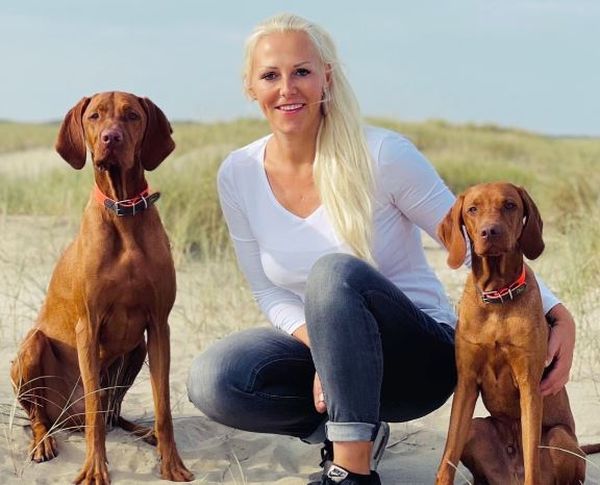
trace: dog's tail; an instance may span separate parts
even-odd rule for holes
[[[598,444],[590,444],[581,446],[581,450],[587,455],[598,453],[600,453],[600,443],[596,443]]]

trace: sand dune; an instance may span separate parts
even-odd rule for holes
[[[306,445],[293,438],[240,432],[212,422],[193,408],[186,398],[185,383],[188,367],[193,356],[215,339],[238,328],[240,323],[208,322],[196,330],[184,316],[195,312],[202,295],[193,291],[196,281],[191,268],[182,268],[178,273],[180,292],[171,320],[173,353],[171,369],[171,390],[176,438],[183,459],[196,476],[196,483],[259,484],[289,485],[306,483],[310,474],[318,473],[319,447]],[[60,454],[56,459],[41,465],[28,462],[26,451],[31,432],[18,418],[10,428],[7,415],[14,400],[8,377],[9,360],[13,358],[19,341],[34,319],[44,294],[44,290],[56,258],[76,228],[52,219],[28,217],[4,217],[0,221],[0,309],[0,484],[69,484],[83,463],[85,448],[83,434],[63,432],[58,435]],[[407,423],[393,424],[388,449],[380,466],[383,482],[387,484],[432,484],[443,447],[450,410],[449,402],[439,410],[424,418]],[[118,428],[107,434],[107,450],[112,481],[117,484],[164,483],[159,477],[155,449]],[[590,380],[578,380],[568,385],[581,443],[600,441],[600,384]],[[153,410],[148,371],[145,367],[125,399],[123,413],[128,418],[142,422],[151,422]],[[426,240],[428,255],[454,298],[459,295],[463,275],[446,269],[443,252]],[[600,455],[595,455],[588,469],[588,483],[600,483]],[[477,414],[484,415],[483,409],[479,405]],[[458,477],[456,483],[464,483]]]

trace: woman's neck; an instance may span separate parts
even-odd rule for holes
[[[272,163],[282,164],[299,167],[313,164],[316,152],[316,143],[318,131],[314,133],[289,135],[275,132],[268,143],[266,149],[266,158]]]

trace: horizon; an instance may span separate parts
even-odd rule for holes
[[[530,130],[523,128],[486,122],[482,123],[472,122],[454,122],[447,120],[438,118],[410,121],[385,117],[378,117],[366,116],[364,119],[366,124],[381,122],[387,122],[402,123],[414,125],[442,123],[452,127],[464,127],[476,130],[493,130],[503,132],[517,132],[518,134],[536,136],[553,139],[563,139],[600,140],[600,135],[556,134],[551,134]],[[249,121],[266,122],[265,118],[248,116],[249,117],[241,117],[225,120],[214,120],[172,119],[168,120],[173,124],[196,124],[200,125],[225,124],[234,123],[240,121]],[[0,124],[29,125],[58,125],[63,121],[62,118],[36,121],[20,121],[0,118]]]

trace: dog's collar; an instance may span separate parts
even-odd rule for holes
[[[526,274],[525,267],[524,265],[520,276],[517,280],[507,287],[496,290],[486,291],[480,291],[482,300],[485,303],[492,303],[501,304],[505,302],[505,300],[514,300],[514,298],[525,291],[526,287]]]
[[[125,216],[133,216],[147,209],[159,199],[161,193],[157,192],[150,194],[148,185],[138,196],[126,200],[116,201],[106,196],[100,189],[96,183],[94,189],[94,194],[97,201],[103,206],[115,214],[120,217]]]

